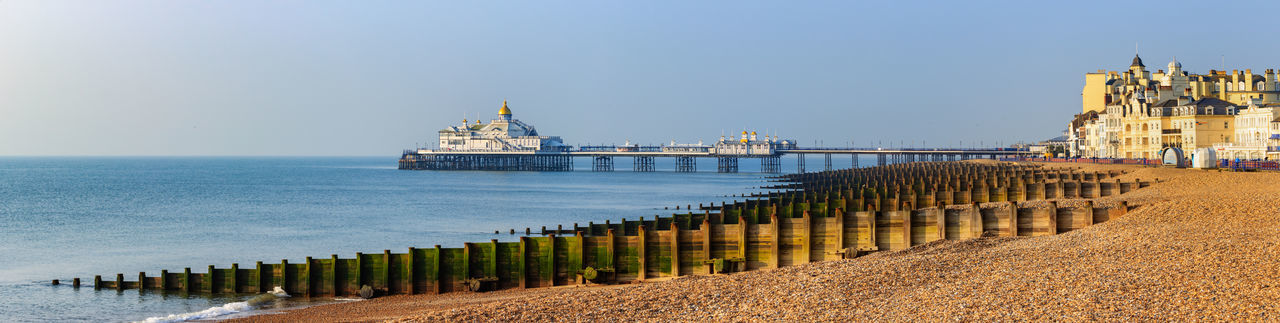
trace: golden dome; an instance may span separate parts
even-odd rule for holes
[[[508,108],[506,99],[504,100],[503,104],[500,110],[499,111],[499,115],[511,115],[512,113],[510,109]]]

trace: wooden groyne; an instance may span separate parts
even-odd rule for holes
[[[1090,200],[1037,201],[1044,198],[1109,196],[1145,186],[1148,182],[1119,182],[1106,179],[1119,173],[1082,173],[1020,165],[984,165],[945,162],[904,164],[877,168],[794,175],[798,191],[782,192],[717,207],[703,207],[700,212],[574,227],[572,234],[554,234],[541,237],[520,237],[518,241],[466,243],[460,248],[411,248],[399,253],[358,254],[351,258],[307,258],[301,262],[256,263],[243,268],[237,263],[228,268],[206,267],[198,273],[186,268],[180,272],[163,271],[154,277],[139,272],[136,281],[127,281],[122,273],[107,281],[95,276],[95,289],[135,289],[203,293],[261,293],[278,286],[290,294],[305,296],[353,296],[365,285],[383,295],[542,287],[577,284],[588,267],[600,275],[594,281],[608,283],[770,268],[854,257],[867,252],[903,249],[941,239],[967,239],[985,235],[1008,236],[1037,236],[1057,234],[1103,222],[1126,213],[1126,205],[1099,205]]]

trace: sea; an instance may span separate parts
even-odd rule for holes
[[[217,319],[276,311],[292,307],[357,300],[289,297],[262,306],[245,302],[256,295],[183,295],[175,292],[95,290],[91,286],[95,274],[112,281],[118,272],[133,282],[140,271],[156,277],[162,270],[204,272],[209,264],[228,269],[232,263],[250,267],[257,261],[276,263],[283,259],[299,263],[307,257],[353,257],[356,253],[405,252],[408,248],[459,247],[464,242],[517,241],[510,229],[538,228],[669,214],[677,206],[741,200],[733,195],[765,192],[772,174],[760,174],[758,160],[741,159],[739,173],[716,173],[715,161],[701,160],[696,173],[675,173],[673,160],[656,160],[657,172],[632,172],[629,158],[619,158],[614,172],[592,172],[590,159],[578,159],[572,172],[419,171],[397,170],[397,156],[379,157],[0,157],[0,322],[126,322],[137,321],[164,322]],[[810,171],[823,168],[821,156],[811,156],[805,161]],[[796,172],[796,159],[783,159],[783,173]],[[849,168],[852,160],[836,156],[833,168]],[[82,278],[82,288],[70,286],[74,277]],[[859,160],[865,166],[875,160]]]

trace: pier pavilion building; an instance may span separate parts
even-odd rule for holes
[[[795,140],[779,140],[775,137],[765,135],[763,140],[759,138],[754,130],[749,133],[743,130],[740,138],[736,139],[729,137],[721,136],[720,140],[716,142],[712,148],[713,153],[719,155],[765,155],[769,156],[776,155],[778,150],[792,149],[796,149]]]
[[[469,124],[465,118],[462,124],[449,127],[439,131],[439,144],[440,150],[447,151],[564,151],[568,148],[558,136],[543,136],[532,126],[513,118],[513,114],[505,99],[498,113],[498,118],[486,123],[476,120],[474,124]]]

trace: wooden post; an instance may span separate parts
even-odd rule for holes
[[[169,287],[167,281],[168,274],[167,270],[162,270],[161,273],[160,277],[161,277],[160,281],[159,288],[162,291],[166,291]],[[78,287],[78,278],[77,279],[76,277],[74,286]]]
[[[279,268],[279,278],[280,282],[278,286],[287,293],[291,294],[296,292],[296,290],[289,290],[288,287],[287,273],[288,263],[287,259],[282,259],[281,264]]]
[[[844,228],[845,208],[841,207],[836,209],[834,231],[831,236],[835,238],[837,251],[840,251],[846,248],[844,241],[845,227]],[[847,254],[844,253],[840,254],[840,258],[846,258]],[[829,232],[834,228],[828,227]]]
[[[981,237],[986,228],[980,211],[979,204],[973,204],[968,213],[970,223],[969,234],[969,238],[976,238]]]
[[[101,275],[95,275],[94,282],[94,289],[99,291],[102,287],[102,282]]]
[[[339,277],[338,270],[338,262],[339,260],[337,254],[331,254],[331,263],[328,269],[330,271],[331,275],[329,282],[330,288],[332,295],[330,296],[336,297],[342,295],[342,293],[338,288],[339,286],[338,281]]]
[[[526,259],[527,251],[527,237],[520,237],[519,242],[518,272],[519,278],[519,287],[523,289],[528,287],[527,286]]]
[[[192,290],[191,281],[191,266],[186,268],[182,268],[182,291],[187,292],[191,292],[196,290]]]
[[[576,275],[581,274],[584,269],[584,263],[586,258],[585,249],[585,239],[583,233],[580,231],[575,231],[575,235],[576,241],[572,248],[572,252],[576,253],[578,261],[573,265],[573,268],[566,269],[572,271],[569,275],[570,278],[574,278],[573,281],[577,283]]]
[[[608,262],[602,267],[615,269],[614,270],[615,275],[619,270],[619,269],[615,267],[615,231],[611,228],[607,228],[606,233],[607,239],[605,248],[606,250],[606,255],[604,260]]]
[[[255,264],[256,279],[256,283],[257,293],[265,293],[270,290],[266,287],[270,283],[265,282],[263,272],[263,262],[258,260]]]
[[[1049,235],[1056,235],[1058,232],[1058,224],[1057,205],[1057,201],[1049,201],[1048,223],[1048,227],[1047,231]]]
[[[123,274],[119,272],[116,276],[115,285],[117,291],[123,291],[124,289],[124,285]]]
[[[1087,200],[1086,203],[1086,226],[1091,226],[1095,224],[1094,215],[1094,205],[1093,200]]]
[[[233,263],[231,267],[231,280],[230,278],[232,284],[231,288],[233,293],[239,293],[241,286],[239,280],[239,270],[238,263]]]
[[[679,228],[674,220],[670,225],[671,243],[669,247],[670,249],[670,263],[671,269],[670,273],[672,277],[677,277],[680,275],[679,264]]]
[[[404,278],[407,280],[407,287],[406,294],[412,295],[416,293],[416,280],[417,282],[416,272],[414,267],[417,262],[418,257],[417,255],[416,248],[412,247],[408,247],[408,260],[406,264],[408,276]]]
[[[900,241],[904,247],[902,249],[909,249],[912,245],[912,209],[909,207],[902,208],[897,211],[891,211],[896,213],[901,220],[902,225],[901,228],[901,233],[902,237]]]
[[[934,240],[943,240],[947,239],[946,230],[945,207],[937,207],[932,210],[936,213],[934,218],[936,231],[935,232]]]
[[[1007,228],[1009,228],[1008,236],[1014,237],[1018,236],[1019,230],[1017,216],[1018,218],[1018,207],[1016,203],[1012,202],[1007,203],[1009,211],[1006,214],[1006,218]]]
[[[139,272],[138,276],[138,280],[137,287],[140,293],[146,289],[146,280],[147,278],[145,272]]]
[[[776,213],[770,215],[770,227],[772,232],[771,237],[771,248],[770,252],[771,254],[769,264],[770,268],[779,268],[780,264],[779,260],[780,254],[780,233],[779,226],[780,228],[778,217]]]
[[[465,281],[467,279],[473,278],[470,275],[470,268],[471,256],[472,250],[471,243],[463,243],[462,264],[462,268],[461,273],[454,273],[453,277],[457,279]],[[444,282],[444,279],[439,279],[438,282]]]
[[[809,263],[811,262],[812,226],[812,218],[808,209],[802,212],[801,223],[801,227],[799,231],[801,236],[800,241],[802,245],[801,254],[796,256],[797,263],[802,264]]]
[[[391,280],[390,276],[392,265],[392,259],[390,254],[390,250],[385,250],[384,248],[383,259],[384,266],[381,273],[382,279],[385,283],[386,293],[389,294],[393,293],[394,289],[394,285]]]
[[[80,288],[81,284],[80,278],[76,277],[77,278],[73,278],[73,288],[77,289]]]
[[[711,253],[711,245],[712,241],[711,237],[710,222],[708,217],[704,217],[700,229],[702,236],[703,247],[701,252],[704,263],[712,258]],[[708,274],[713,274],[716,272],[713,264],[708,265],[706,265]]]
[[[493,252],[490,257],[488,266],[486,266],[485,271],[487,277],[491,277],[499,280],[498,269],[497,270],[498,263],[497,258],[498,252],[498,239],[491,239],[491,244]],[[501,281],[495,281],[495,285],[499,287],[501,286]],[[437,253],[437,267],[439,267],[440,261]]]
[[[364,279],[363,273],[364,269],[363,262],[363,253],[357,251],[356,256],[356,270],[354,271],[355,275],[354,281],[357,288],[363,289],[364,283]]]
[[[215,274],[215,270],[214,265],[209,265],[208,268],[207,275],[205,276],[203,281],[208,285],[206,286],[208,293],[213,294],[217,293],[219,291],[215,287],[215,280],[214,278]]]
[[[443,265],[442,256],[442,250],[440,245],[434,245],[433,251],[434,249],[435,254],[433,262],[434,264],[431,269],[429,269],[427,279],[431,280],[433,286],[432,290],[433,294],[438,294],[442,293],[442,286],[446,284],[447,281],[442,273],[443,271],[441,267]]]
[[[745,264],[748,255],[747,250],[747,236],[748,226],[743,217],[739,217],[739,230],[737,240],[739,255],[743,260]]]
[[[555,239],[558,234],[552,234],[548,236],[548,253],[544,257],[549,264],[548,268],[550,268],[549,279],[549,286],[556,286],[556,281],[557,273],[555,260]],[[655,223],[657,221],[655,217]]]
[[[305,295],[309,298],[313,296],[313,282],[312,275],[313,277],[312,264],[313,260],[312,257],[306,257],[304,267],[304,274],[303,274],[305,285]]]
[[[878,215],[882,214],[882,212],[877,210],[870,210],[873,205],[868,205],[868,211],[860,212],[858,217],[860,224],[865,224],[865,231],[867,235],[868,243],[869,245],[865,247],[870,250],[878,250],[878,235],[877,221]]]
[[[637,249],[639,266],[638,279],[641,280],[645,280],[647,272],[646,247],[646,227],[642,224],[638,226],[638,236],[639,246]]]

